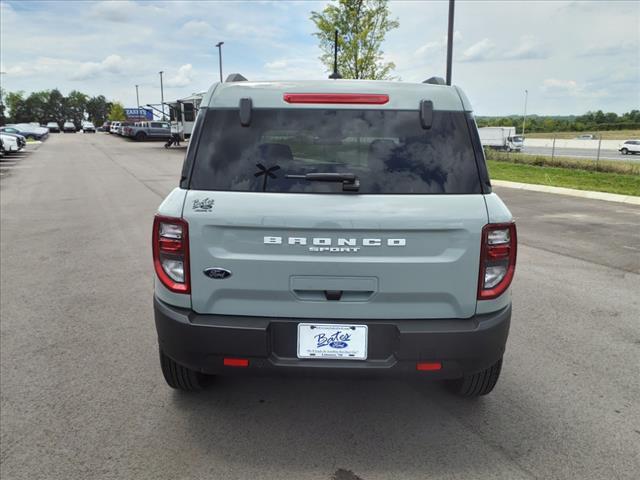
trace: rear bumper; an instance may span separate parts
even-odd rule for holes
[[[164,353],[180,364],[195,370],[210,374],[286,373],[319,374],[377,374],[400,375],[417,374],[436,379],[455,378],[482,370],[492,365],[503,355],[510,325],[511,305],[499,311],[466,319],[406,320],[346,320],[304,319],[213,315],[201,315],[190,310],[171,306],[154,297],[155,320],[160,347]],[[319,323],[366,324],[369,328],[368,359],[364,361],[348,360],[297,359],[297,323],[314,321]],[[226,367],[222,364],[225,357],[249,359],[249,368]],[[441,362],[442,368],[436,371],[416,371],[416,362]]]

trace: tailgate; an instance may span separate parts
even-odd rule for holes
[[[467,318],[475,313],[482,227],[488,222],[483,195],[321,195],[238,192],[188,191],[183,216],[189,223],[192,306],[197,313],[282,317],[345,319],[394,318]],[[213,279],[203,272],[211,268],[227,270],[231,275]]]

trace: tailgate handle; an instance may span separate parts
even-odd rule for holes
[[[341,299],[342,295],[342,290],[324,290],[325,298],[330,301],[338,301]]]

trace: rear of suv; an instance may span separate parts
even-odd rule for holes
[[[203,99],[183,167],[180,184],[160,205],[153,226],[153,259],[156,272],[154,306],[162,372],[169,386],[184,390],[200,389],[215,375],[248,373],[357,374],[413,375],[445,381],[452,390],[466,397],[488,394],[498,381],[511,317],[511,285],[516,263],[516,228],[509,210],[492,190],[469,101],[461,90],[434,80],[419,84],[370,81],[254,82],[215,83]]]

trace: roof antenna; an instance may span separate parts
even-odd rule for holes
[[[340,79],[343,77],[339,74],[338,69],[337,61],[338,49],[338,31],[336,28],[335,32],[334,47],[334,68],[333,73],[328,77],[331,79]]]

